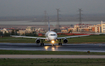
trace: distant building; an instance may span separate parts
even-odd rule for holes
[[[16,32],[18,33],[17,34],[21,35],[25,35],[26,31],[27,30],[20,30]]]
[[[26,29],[26,31],[35,31],[35,27],[28,26]]]
[[[68,30],[64,29],[66,30],[61,30],[62,33],[68,33]]]
[[[43,28],[37,28],[30,26],[29,26],[24,30],[20,30],[19,29],[18,34],[23,35],[30,33],[38,33],[36,34],[40,33],[44,33],[45,32]]]
[[[68,28],[68,33],[71,29],[73,31],[71,32],[76,32],[77,31],[76,28]]]
[[[105,33],[105,22],[101,21],[101,32],[104,33]]]
[[[9,33],[9,30],[5,28],[1,29],[1,31],[3,34],[8,33]]]
[[[101,31],[101,26],[102,25],[99,24],[90,26],[88,27],[92,30],[89,32],[100,33]]]

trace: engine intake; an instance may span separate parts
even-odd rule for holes
[[[65,39],[64,38],[63,43],[68,43],[68,41],[69,40]]]
[[[36,39],[38,40],[34,41],[38,44],[41,42],[40,39]]]

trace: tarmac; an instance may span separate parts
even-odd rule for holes
[[[90,51],[91,52],[105,52],[105,44],[64,44],[61,46],[60,46],[57,44],[56,43],[53,47],[51,44],[45,44],[45,46],[41,46],[34,43],[0,43],[0,50],[24,50],[28,51],[26,50],[33,51],[71,51],[84,52]]]

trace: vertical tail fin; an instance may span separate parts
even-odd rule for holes
[[[49,16],[48,19],[48,31],[50,31],[50,27]]]

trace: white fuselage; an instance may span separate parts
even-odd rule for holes
[[[48,31],[45,35],[47,39],[47,41],[50,41],[58,39],[57,38],[57,33],[53,31]]]

